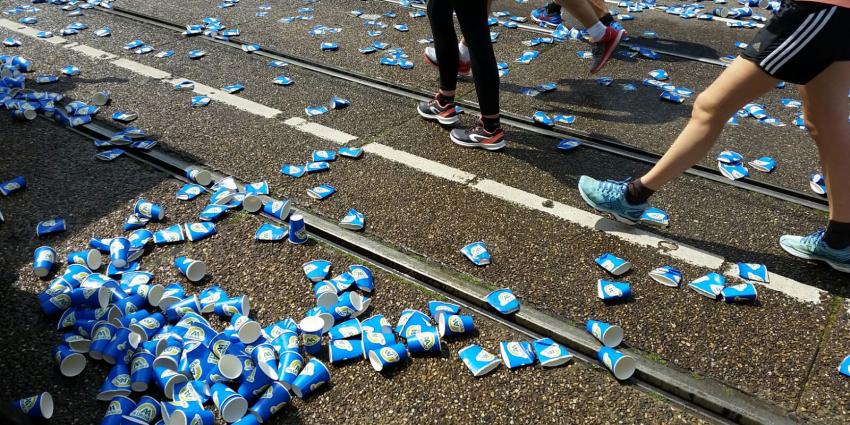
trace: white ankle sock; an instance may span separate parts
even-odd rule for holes
[[[468,46],[462,43],[459,43],[458,45],[460,61],[465,62],[470,62],[470,55]]]
[[[599,21],[597,21],[594,25],[589,28],[588,27],[588,31],[591,41],[595,43],[600,41],[604,37],[606,30],[606,26]]]

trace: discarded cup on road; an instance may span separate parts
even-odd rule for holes
[[[491,263],[491,256],[484,242],[479,241],[467,245],[461,249],[461,253],[469,259],[474,264],[478,266],[486,265]]]
[[[473,320],[472,316],[466,315],[453,315],[441,314],[437,321],[439,333],[441,337],[463,335],[472,332],[474,328]]]
[[[620,282],[610,281],[603,279],[599,279],[597,283],[597,294],[600,299],[604,301],[614,301],[626,299],[631,296],[631,289],[629,284],[625,282]]]
[[[349,340],[345,339],[337,339],[331,341],[329,345],[328,357],[331,364],[336,364],[355,359],[363,358],[363,346],[361,341],[356,339]]]
[[[54,348],[54,359],[57,364],[62,375],[68,377],[73,377],[78,375],[82,372],[86,365],[86,359],[84,355],[76,352],[66,345],[62,344]]]
[[[407,339],[407,347],[410,353],[423,355],[428,354],[439,354],[441,351],[441,341],[438,333],[431,331],[424,331],[416,334]]]
[[[615,276],[623,275],[631,269],[631,263],[611,253],[604,253],[594,260],[598,265],[610,273]]]
[[[194,242],[202,240],[216,234],[217,231],[214,223],[208,222],[198,222],[196,223],[186,223],[184,227],[184,233],[188,240]]]
[[[391,332],[385,333],[366,331],[363,332],[361,341],[362,347],[362,351],[364,358],[368,359],[368,353],[386,346],[392,345],[396,343],[395,335]]]
[[[72,252],[68,254],[66,260],[67,264],[80,264],[85,266],[92,270],[98,270],[102,264],[102,257],[99,251],[92,249],[88,250],[84,250]]]
[[[230,423],[235,422],[244,416],[248,410],[248,402],[241,396],[222,382],[217,382],[210,388],[214,404],[220,413],[225,422]]]
[[[129,414],[136,407],[136,403],[133,400],[126,396],[116,396],[111,399],[108,406],[103,419],[100,424],[103,425],[121,425],[124,423],[123,416]]]
[[[314,355],[320,351],[321,347],[322,337],[326,323],[320,316],[308,316],[301,320],[299,327],[301,330],[301,342],[306,352]]]
[[[837,368],[840,374],[850,377],[850,355],[848,355],[848,356],[844,358]]]
[[[428,302],[429,312],[432,318],[436,321],[439,315],[443,314],[447,314],[452,315],[457,314],[460,310],[460,306],[454,304],[441,301],[433,300]]]
[[[207,273],[207,267],[204,262],[197,260],[190,259],[184,256],[176,257],[174,264],[185,277],[191,281],[194,282],[200,281]]]
[[[472,344],[458,351],[458,356],[472,373],[474,377],[479,377],[485,375],[498,367],[501,362],[496,356],[486,351],[481,347],[475,344]]]
[[[512,342],[504,341],[500,343],[500,352],[502,360],[506,367],[513,369],[525,366],[532,365],[535,361],[535,356],[530,343],[526,341],[510,341]]]
[[[29,417],[36,420],[43,420],[50,419],[53,414],[54,406],[52,396],[47,392],[43,392],[43,393],[17,400],[12,402],[12,407],[17,410],[25,414]]]
[[[143,392],[147,390],[154,376],[153,363],[155,356],[151,353],[141,351],[137,351],[132,358],[130,366],[130,382],[131,390],[135,392]]]
[[[722,289],[721,294],[725,302],[729,303],[736,302],[754,302],[757,298],[757,291],[755,285],[748,282],[730,286],[727,286]]]
[[[104,401],[108,401],[117,396],[127,396],[131,393],[130,382],[130,375],[129,370],[126,364],[116,364],[110,371],[106,379],[102,385],[97,396],[97,400]]]
[[[486,298],[487,302],[500,313],[505,315],[517,312],[520,308],[520,303],[516,297],[509,288],[503,288],[491,292]]]
[[[171,305],[166,309],[165,314],[167,319],[172,322],[176,321],[183,317],[186,313],[192,312],[200,315],[201,307],[197,295],[193,295]]]
[[[296,351],[286,351],[280,354],[280,359],[278,363],[278,373],[280,382],[289,389],[292,384],[306,363],[302,355]]]
[[[314,391],[330,381],[331,375],[327,367],[319,360],[314,358],[307,363],[293,382],[292,385],[292,391],[298,398],[303,399],[307,397]]]
[[[39,222],[36,227],[36,232],[37,236],[44,236],[50,234],[66,231],[66,224],[64,219],[60,218],[53,218],[55,219],[50,219]]]
[[[737,265],[740,277],[746,280],[763,283],[769,283],[769,274],[767,268],[764,264],[746,263],[738,263]]]
[[[588,320],[586,324],[586,330],[599,340],[605,347],[616,347],[622,342],[624,333],[622,328],[618,325],[614,325],[599,321],[593,320]]]
[[[163,219],[165,215],[164,209],[158,204],[147,201],[143,199],[139,199],[134,205],[133,212],[138,215],[142,217],[150,219],[155,221],[159,221]]]
[[[313,260],[303,264],[302,268],[307,278],[314,283],[319,282],[327,278],[331,266],[331,262],[324,260]]]
[[[328,333],[331,340],[337,340],[349,338],[357,336],[362,333],[361,323],[358,319],[354,318],[333,326]]]
[[[682,279],[682,273],[677,269],[667,265],[665,265],[652,270],[649,274],[650,277],[657,282],[669,287],[678,287]]]
[[[130,242],[126,238],[121,237],[117,238],[113,238],[109,244],[109,249],[110,263],[119,269],[126,268],[129,262],[129,253],[131,246]]]
[[[281,382],[273,382],[263,393],[258,400],[249,410],[258,417],[261,423],[269,422],[270,418],[291,401],[291,396],[288,389]]]
[[[37,277],[42,278],[48,276],[53,268],[56,261],[56,252],[53,248],[46,246],[38,247],[34,252],[33,272]]]
[[[370,363],[375,370],[379,372],[397,365],[405,360],[408,356],[406,348],[404,344],[399,343],[383,347],[376,350],[373,350],[368,353]]]
[[[695,280],[687,285],[698,293],[709,298],[716,299],[719,297],[726,283],[726,279],[722,275],[712,272]]]
[[[362,230],[365,225],[365,218],[364,214],[359,212],[353,208],[348,210],[345,216],[340,220],[339,225],[341,227],[350,230]]]
[[[616,379],[621,380],[629,379],[633,374],[636,368],[636,363],[634,358],[610,347],[601,347],[598,352],[598,359],[612,372]]]
[[[540,364],[545,367],[553,367],[562,365],[570,361],[573,356],[565,347],[549,338],[543,338],[534,341],[533,344],[534,350]]]
[[[271,379],[275,381],[279,380],[277,359],[274,348],[269,343],[264,343],[254,347],[254,348],[251,352],[252,361],[253,359],[255,366],[259,368],[261,372]]]
[[[306,228],[305,228],[303,216],[300,214],[291,214],[289,222],[289,242],[295,244],[303,244],[307,242],[308,238]]]

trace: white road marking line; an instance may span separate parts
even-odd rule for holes
[[[542,203],[548,199],[486,178],[473,183],[477,176],[468,172],[377,143],[371,143],[363,146],[364,151],[377,155],[383,158],[444,179],[463,184],[494,197],[517,204],[526,208],[542,212],[589,229],[598,230],[634,244],[655,249],[657,253],[674,258],[689,264],[716,271],[722,270],[727,262],[724,258],[689,245],[670,240],[643,229],[625,225],[610,219],[556,201],[551,208],[544,207]],[[825,291],[771,272],[770,281],[765,287],[782,293],[797,300],[810,303],[819,304]],[[738,276],[735,262],[724,271],[727,276]],[[675,249],[666,249],[661,245],[672,245]]]
[[[138,62],[123,58],[109,62],[112,64],[140,75],[159,80],[162,80],[171,78],[171,74],[167,72],[148,66]]]
[[[206,85],[194,81],[194,87],[193,92],[197,94],[207,96],[211,99],[234,107],[240,110],[247,112],[266,118],[273,118],[281,114],[282,111],[260,104]],[[175,78],[164,82],[174,85],[189,79],[181,78]]]
[[[322,139],[330,141],[340,145],[343,145],[357,139],[357,137],[330,127],[325,126],[320,124],[311,122],[299,117],[292,117],[283,122],[284,123],[300,131],[311,134]]]
[[[483,179],[472,185],[473,188],[489,195],[535,210],[543,212],[564,220],[590,229],[602,231],[634,244],[655,249],[659,253],[701,267],[712,269],[719,269],[726,261],[721,257],[688,245],[679,243],[659,236],[640,228],[626,225],[615,221],[556,201],[550,209],[542,205],[547,199],[513,187],[488,179]],[[664,250],[660,247],[667,244],[679,247],[674,250]]]
[[[377,155],[388,160],[399,163],[437,177],[467,185],[475,179],[475,175],[446,165],[399,150],[377,143],[371,143],[363,146],[364,151],[368,153]]]
[[[67,43],[68,40],[61,37],[55,36],[48,38],[38,38],[37,33],[38,35],[39,30],[27,26],[4,18],[0,18],[0,27],[4,28],[23,35],[41,40],[55,45]]]
[[[75,43],[72,45],[67,45],[62,47],[81,53],[94,59],[103,60],[109,60],[116,59],[118,56],[99,49],[84,45]]]

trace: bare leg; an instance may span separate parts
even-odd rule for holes
[[[846,165],[850,156],[850,124],[847,119],[850,112],[847,95],[850,88],[850,61],[834,63],[811,81],[801,88],[806,126],[817,144],[828,191],[830,211],[830,220],[846,223],[850,223],[850,168]]]
[[[768,75],[748,60],[738,57],[695,101],[690,121],[673,144],[655,166],[639,180],[649,189],[656,190],[680,175],[703,158],[710,150],[715,143],[725,124],[731,116],[748,102],[759,97],[775,86],[778,80]]]
[[[605,5],[604,0],[590,0],[590,4],[595,13],[597,18],[601,18],[605,15],[609,13],[609,8]]]

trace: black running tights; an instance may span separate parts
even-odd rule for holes
[[[456,14],[460,28],[470,52],[471,68],[482,116],[495,115],[499,113],[499,77],[487,23],[489,13],[486,0],[428,0],[427,7],[439,69],[441,89],[450,91],[456,89],[459,56],[457,36],[455,30],[452,13]]]

